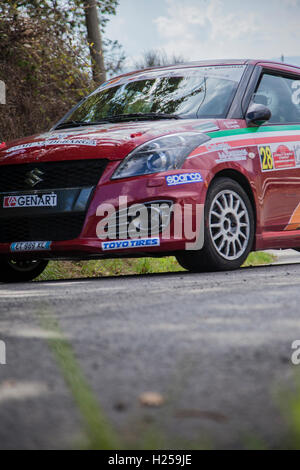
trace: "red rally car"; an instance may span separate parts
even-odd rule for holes
[[[31,280],[41,273],[50,259],[80,259],[175,255],[182,266],[192,271],[232,270],[240,267],[251,250],[300,248],[300,68],[279,63],[255,60],[210,61],[144,70],[120,76],[104,83],[69,112],[48,132],[0,145],[0,280],[6,282]],[[179,221],[191,226],[181,228]],[[198,212],[202,221],[197,224]]]

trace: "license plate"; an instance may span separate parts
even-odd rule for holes
[[[51,245],[51,241],[33,241],[31,242],[16,242],[11,244],[10,246],[10,250],[14,252],[35,251],[51,250],[50,249]]]

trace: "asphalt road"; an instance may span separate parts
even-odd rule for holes
[[[291,343],[300,337],[300,264],[284,264],[276,266],[242,269],[233,273],[199,274],[179,273],[99,279],[31,283],[15,285],[0,285],[0,339],[6,342],[7,365],[0,365],[0,448],[61,448],[85,445],[88,439],[82,410],[66,381],[68,364],[62,365],[48,343],[58,338],[60,333],[50,328],[48,320],[56,319],[65,339],[72,345],[80,371],[97,399],[97,403],[125,446],[141,446],[245,448],[262,445],[269,448],[281,447],[287,438],[288,422],[282,409],[287,405],[286,392],[293,387],[300,368],[291,364]],[[146,406],[140,402],[141,393],[154,392],[160,394],[151,404],[160,406]],[[300,261],[299,257],[282,261]]]

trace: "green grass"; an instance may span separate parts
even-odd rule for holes
[[[178,263],[174,257],[167,257],[165,258],[150,258],[128,259],[99,260],[70,262],[72,261],[51,261],[44,272],[36,280],[56,280],[63,279],[84,278],[112,276],[159,273],[176,272],[185,271]],[[249,256],[244,265],[245,267],[262,265],[272,263],[275,259],[272,255],[262,252],[252,252]]]
[[[143,274],[185,271],[177,262],[174,257],[169,257],[167,258],[150,258],[128,259],[122,259],[69,262],[51,261],[44,272],[36,280],[50,280],[88,277],[101,277],[126,275]]]
[[[105,417],[97,398],[87,381],[76,358],[72,346],[63,335],[56,320],[47,312],[40,312],[39,317],[41,326],[45,329],[56,333],[55,337],[48,339],[48,343],[67,386],[71,394],[81,416],[84,427],[86,438],[86,444],[78,443],[79,447],[96,450],[110,450],[119,448],[119,444],[118,439],[112,429],[111,425]]]
[[[268,253],[264,252],[251,252],[249,256],[244,264],[244,267],[255,266],[256,266],[273,263],[276,259],[277,258],[273,256]]]

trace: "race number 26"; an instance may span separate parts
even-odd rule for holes
[[[273,170],[274,168],[274,164],[272,152],[270,146],[262,146],[259,148],[261,161],[261,166],[263,171]]]

